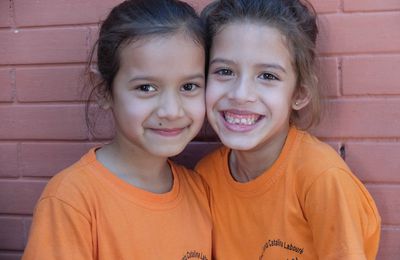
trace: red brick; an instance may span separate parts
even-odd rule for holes
[[[340,5],[340,1],[338,0],[310,0],[309,2],[311,3],[318,13],[324,13],[335,12],[339,10]]]
[[[21,146],[21,174],[24,176],[50,177],[80,159],[80,157],[90,149],[95,144],[81,143],[23,143]]]
[[[24,102],[35,101],[75,101],[86,100],[83,94],[84,76],[84,66],[64,66],[62,67],[51,67],[21,68],[17,68],[16,73],[17,99]]]
[[[184,150],[182,153],[172,158],[172,160],[189,168],[193,169],[196,163],[204,156],[221,145],[220,143],[216,142],[191,142]]]
[[[11,24],[11,1],[7,1],[3,0],[4,1],[0,1],[0,27],[9,27]]]
[[[27,26],[50,25],[73,24],[92,23],[96,23],[105,18],[111,9],[123,0],[108,0],[104,1],[90,0],[70,0],[66,1],[42,0],[31,1],[21,0],[14,0],[16,16],[16,22],[17,26]]]
[[[398,0],[365,0],[361,1],[351,0],[343,0],[344,6],[344,10],[347,11],[374,11],[395,10],[399,10],[400,8],[400,1]]]
[[[376,259],[381,260],[387,260],[398,259],[398,258],[400,254],[400,248],[399,244],[400,238],[400,230],[397,226],[397,228],[382,228],[380,245],[378,254]]]
[[[354,57],[344,58],[342,67],[343,71],[343,94],[348,95],[383,94],[400,94],[400,75],[399,71],[400,65],[400,55],[382,56],[378,56],[374,55],[369,57]]]
[[[34,207],[42,192],[47,182],[43,181],[24,181],[20,180],[16,181],[4,180],[0,180],[0,213],[11,214],[32,214]]]
[[[400,169],[400,161],[398,160],[400,152],[400,143],[380,142],[350,142],[346,144],[346,160],[354,172],[361,179],[366,182],[371,182],[400,183],[400,175],[398,174]]]
[[[321,88],[321,94],[324,96],[339,96],[340,94],[339,87],[340,89],[339,82],[339,64],[337,58],[320,58],[318,64],[317,72],[318,72],[319,87]]]
[[[75,28],[41,28],[0,31],[0,55],[1,57],[0,64],[30,64],[34,63],[83,62],[87,60],[87,51],[86,40],[88,32],[88,28],[79,27]]]
[[[12,101],[12,86],[11,69],[0,69],[0,102],[6,101]]]
[[[325,15],[321,16],[320,37],[317,45],[319,52],[324,54],[343,53],[357,53],[380,52],[396,52],[400,51],[400,32],[399,28],[400,20],[400,13],[365,13],[363,14],[345,14]]]
[[[0,250],[0,259],[3,260],[21,260],[22,256],[22,252],[12,252],[14,253],[6,252],[1,252]]]
[[[323,116],[321,123],[313,132],[318,136],[323,137],[355,137],[359,138],[372,137],[376,138],[387,137],[398,137],[400,132],[400,102],[396,99],[376,98],[372,99],[366,98],[358,98],[354,99],[346,99],[332,100],[326,103],[326,111]]]
[[[84,115],[84,105],[26,105],[24,106],[4,106],[0,107],[0,117],[2,120],[2,124],[0,124],[0,139],[43,139],[47,140],[58,139],[78,139],[82,140],[87,138],[87,133]]]
[[[382,224],[387,225],[400,225],[400,185],[374,185],[370,184],[372,185],[367,185],[367,187],[374,199],[377,205],[380,214],[382,218]]]
[[[13,144],[1,143],[0,146],[0,177],[17,177],[19,176],[18,165],[18,155],[17,144]]]
[[[24,239],[25,235],[24,230],[24,226],[23,222],[21,218],[0,217],[0,249],[5,250],[24,250]]]
[[[98,39],[99,35],[99,26],[90,26],[89,29],[89,55],[92,50],[94,46],[94,45]],[[97,49],[96,48],[93,52],[92,62],[97,62],[97,57],[96,53]]]

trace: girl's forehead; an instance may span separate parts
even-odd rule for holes
[[[212,45],[216,41],[222,38],[229,38],[234,41],[235,39],[244,38],[244,35],[252,35],[252,37],[260,40],[265,39],[263,36],[278,38],[284,43],[287,44],[287,38],[285,33],[275,26],[268,24],[264,24],[260,22],[256,22],[244,20],[242,21],[232,22],[222,26],[215,34],[212,40]]]
[[[154,74],[168,75],[169,71],[173,69],[180,71],[182,73],[186,73],[189,68],[198,70],[202,73],[205,60],[205,53],[203,48],[202,48],[191,39],[187,38],[184,34],[176,34],[168,37],[149,37],[129,43],[120,50],[119,71],[124,72],[131,73],[131,71],[139,71]],[[197,62],[202,63],[197,66]]]
[[[120,52],[126,49],[133,49],[142,47],[148,44],[152,44],[152,45],[156,44],[163,45],[167,41],[175,40],[179,40],[185,42],[189,44],[193,44],[193,43],[199,47],[204,49],[201,43],[199,43],[195,37],[187,31],[183,30],[178,30],[176,31],[156,34],[152,34],[139,36],[135,38],[130,38],[124,41],[119,48]]]
[[[211,48],[210,57],[210,62],[221,61],[233,63],[243,66],[259,67],[263,64],[276,64],[288,71],[293,70],[293,62],[294,58],[290,49],[286,43],[285,38],[278,29],[270,26],[251,23],[235,23],[228,25],[215,35]]]
[[[276,28],[272,26],[256,23],[247,22],[239,23],[237,22],[228,24],[222,28],[218,32],[214,37],[212,42],[212,46],[214,46],[223,43],[225,48],[229,48],[233,46],[241,47],[237,43],[246,43],[246,45],[265,45],[265,49],[269,45],[280,45],[287,50],[286,39],[285,35],[281,33],[281,31]]]
[[[259,49],[267,51],[273,46],[275,48],[279,48],[285,52],[287,52],[292,59],[292,49],[287,36],[280,29],[275,26],[258,22],[244,20],[244,21],[231,22],[223,26],[214,36],[211,43],[212,50],[217,45],[223,45],[223,47],[227,49],[235,47],[239,48],[244,48],[247,46],[259,46],[264,48]]]

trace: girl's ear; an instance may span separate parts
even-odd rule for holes
[[[292,109],[297,111],[307,106],[311,99],[311,94],[308,87],[305,86],[301,86],[296,89],[292,99],[292,106],[291,104]]]

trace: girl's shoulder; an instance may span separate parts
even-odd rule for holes
[[[323,170],[327,168],[336,167],[342,168],[346,170],[349,170],[346,164],[343,159],[337,151],[330,145],[320,140],[315,136],[307,132],[299,131],[297,141],[294,147],[294,151],[293,158],[295,162],[300,164],[304,167],[307,166]]]
[[[196,171],[192,169],[190,169],[184,166],[179,164],[172,161],[169,161],[169,163],[176,176],[180,179],[182,185],[204,185],[203,180],[203,179],[200,174]]]
[[[210,190],[209,186],[204,178],[196,171],[188,168],[182,165],[169,161],[170,166],[175,173],[179,180],[179,185],[182,190],[186,193],[198,194],[196,196],[205,198],[209,201],[209,194]]]
[[[355,173],[353,173],[346,163],[341,157],[338,152],[329,145],[321,141],[313,135],[303,132],[300,136],[297,149],[292,158],[290,168],[294,177],[298,187],[301,187],[305,190],[309,190],[312,186],[321,185],[328,185],[326,186],[339,185],[350,188],[367,194],[363,185]]]
[[[329,176],[336,178],[342,179],[343,177],[352,179],[355,177],[346,163],[341,157],[337,151],[328,144],[321,141],[316,137],[306,132],[299,131],[289,159],[288,160],[288,172],[294,179],[298,186],[305,188],[311,186],[317,179]]]
[[[88,187],[94,185],[94,176],[90,173],[93,169],[92,168],[92,161],[95,160],[94,148],[84,155],[76,162],[58,173],[52,177],[46,186],[39,200],[43,200],[47,198],[56,198],[66,202],[71,201],[75,201],[79,198],[81,199],[86,196],[91,189]]]

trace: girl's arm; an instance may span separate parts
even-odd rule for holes
[[[76,209],[67,203],[55,197],[48,197],[41,200],[38,204],[36,208],[30,232],[29,240],[22,259],[27,260],[35,259],[40,260],[56,259],[59,260],[78,260],[82,259],[86,260],[93,259],[93,247],[91,225],[90,221]]]
[[[314,243],[320,259],[362,260],[369,259],[375,259],[378,248],[380,233],[380,218],[374,202],[367,190],[355,176],[345,170],[337,168],[331,168],[322,174],[311,186],[306,196],[305,209],[306,217],[310,225],[312,231]]]

